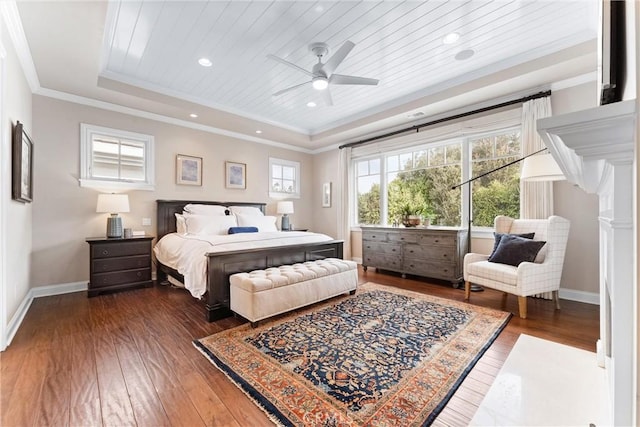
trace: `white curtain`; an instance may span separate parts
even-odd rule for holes
[[[353,178],[350,170],[351,166],[351,147],[340,149],[339,174],[339,187],[335,197],[338,202],[337,211],[338,239],[344,240],[343,251],[343,255],[344,259],[351,259],[351,234],[349,217],[350,207],[350,200],[349,192],[353,185],[351,185]]]
[[[553,182],[528,182],[520,181],[520,217],[524,219],[546,219],[553,214]],[[532,100],[523,104],[522,111],[522,125],[521,134],[522,154],[527,155],[546,147],[536,129],[536,123],[538,119],[551,116],[551,108],[550,97],[545,97]],[[552,299],[553,296],[551,292],[534,295],[534,297]]]
[[[553,182],[520,182],[520,217],[524,219],[545,219],[553,214]],[[521,134],[522,154],[527,155],[540,150],[545,147],[543,142],[536,129],[536,123],[538,119],[551,116],[551,105],[549,96],[532,100],[523,104],[522,109],[522,123]]]

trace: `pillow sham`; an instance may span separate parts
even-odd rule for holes
[[[495,252],[488,260],[489,262],[505,264],[515,266],[517,267],[521,262],[533,262],[535,259],[538,253],[546,243],[545,241],[538,241],[512,235],[504,235],[501,239],[499,244]]]
[[[237,226],[236,218],[232,215],[185,215],[187,233],[193,235],[226,235],[229,228]]]
[[[256,207],[246,206],[230,206],[229,208],[233,214],[238,215],[236,214],[249,215],[260,216],[264,216],[264,214],[260,209]]]
[[[502,233],[498,233],[494,232],[494,239],[495,239],[493,248],[489,256],[489,257],[493,256],[503,236],[508,235],[516,236],[528,239],[533,239],[535,235],[535,233],[534,232],[528,233],[516,234]]]
[[[258,228],[256,227],[232,227],[228,229],[228,234],[234,234],[247,233],[258,232]]]
[[[267,232],[278,231],[276,225],[276,217],[272,216],[264,216],[240,214],[236,214],[235,217],[237,218],[238,226],[243,227],[257,227],[259,232]]]
[[[188,234],[187,233],[187,228],[185,216],[183,214],[175,213],[176,221],[176,230],[177,234],[182,235]]]
[[[194,204],[187,204],[183,209],[184,213],[199,215],[227,215],[228,208],[224,206],[216,205]]]

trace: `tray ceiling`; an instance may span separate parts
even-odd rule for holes
[[[130,97],[149,98],[161,93],[166,104],[179,100],[280,127],[307,135],[315,135],[408,103],[454,84],[458,85],[595,39],[597,35],[597,1],[509,1],[505,0],[437,1],[208,1],[117,1],[102,3],[66,2],[65,11],[77,21],[87,14],[100,25],[86,26],[101,34],[99,52],[84,52],[96,58],[97,74],[91,79],[104,90],[123,92]],[[329,56],[347,40],[356,45],[335,72],[379,79],[378,86],[330,86],[334,106],[326,106],[320,93],[307,84],[277,97],[272,93],[310,80],[304,73],[266,57],[271,53],[310,71],[317,60],[308,47],[313,41],[329,44]],[[49,66],[44,59],[47,34],[37,26],[46,28],[44,10],[56,13],[46,2],[29,2],[18,5],[41,84],[87,97],[71,84],[47,77]],[[449,45],[443,44],[443,36],[453,32],[459,33],[459,41]],[[92,39],[86,34],[77,34],[78,45]],[[207,68],[198,64],[199,58],[208,58],[213,64]],[[469,59],[458,59],[463,51],[474,53]]]

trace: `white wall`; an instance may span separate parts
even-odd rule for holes
[[[88,280],[89,274],[87,236],[105,236],[107,214],[95,214],[98,191],[78,186],[79,171],[80,123],[85,123],[153,135],[155,140],[156,191],[129,191],[131,213],[122,214],[124,226],[156,235],[156,199],[267,202],[267,214],[276,215],[276,201],[268,198],[268,160],[269,156],[301,162],[301,199],[293,199],[295,211],[290,220],[299,228],[312,228],[313,211],[319,204],[312,201],[314,192],[312,155],[235,139],[169,124],[40,96],[34,96],[33,107],[34,122],[33,137],[39,153],[35,162],[33,217],[32,285],[37,286],[62,284]],[[176,154],[203,157],[203,183],[201,187],[176,185],[175,180]],[[225,190],[224,161],[240,162],[247,164],[247,190]],[[152,218],[152,226],[142,227],[142,217]]]
[[[32,204],[26,204],[11,200],[11,170],[9,166],[9,176],[2,175],[2,196],[6,205],[6,229],[0,230],[1,237],[6,243],[5,264],[6,306],[6,318],[0,320],[7,326],[14,316],[29,290],[31,281],[30,274],[30,260],[32,244]],[[11,156],[11,140],[12,126],[19,120],[28,134],[32,135],[33,124],[32,119],[32,100],[31,91],[19,62],[13,45],[4,25],[2,25],[2,43],[6,51],[3,87],[2,133],[1,138],[2,149],[0,156],[3,162],[10,162]],[[38,145],[34,143],[34,158],[39,157]]]

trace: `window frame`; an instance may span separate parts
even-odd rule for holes
[[[275,199],[290,198],[299,199],[301,192],[301,184],[300,180],[301,174],[301,166],[300,162],[272,157],[269,157],[268,176],[269,197]],[[273,166],[275,165],[280,166],[293,167],[295,171],[295,190],[293,193],[285,192],[277,192],[272,189],[272,180],[274,179],[273,172]]]
[[[381,177],[380,190],[380,207],[381,227],[389,227],[387,207],[387,158],[391,156],[419,151],[449,145],[459,141],[461,145],[461,155],[462,183],[472,178],[471,173],[473,160],[471,153],[472,147],[470,141],[513,132],[521,132],[521,125],[513,125],[497,129],[454,137],[446,137],[441,140],[417,144],[407,144],[407,146],[364,156],[351,158],[353,175],[352,194],[352,203],[354,208],[349,215],[350,228],[358,229],[362,226],[357,221],[358,215],[357,162],[377,159],[381,162],[380,172]],[[461,198],[461,215],[459,228],[467,228],[467,217],[469,201],[472,205],[474,201],[467,196],[471,186],[467,184],[462,187]],[[489,227],[472,225],[473,237],[492,237],[493,228]],[[522,159],[522,142],[519,155]]]
[[[155,190],[155,177],[154,136],[89,124],[81,123],[80,130],[80,177],[79,181],[81,187],[120,190],[144,190],[151,191]],[[120,140],[124,139],[139,142],[144,145],[144,159],[145,181],[136,181],[119,178],[115,179],[107,179],[93,178],[92,171],[93,147],[92,149],[93,138],[95,134],[109,137]]]

